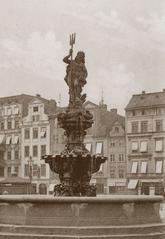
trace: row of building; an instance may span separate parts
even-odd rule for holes
[[[88,101],[83,105],[94,115],[94,123],[90,129],[88,129],[85,141],[86,148],[93,154],[104,154],[108,158],[105,164],[101,166],[99,171],[92,178],[91,182],[96,183],[97,187],[98,193],[111,194],[118,193],[147,194],[163,194],[165,186],[165,89],[161,92],[151,93],[142,92],[141,94],[133,95],[125,109],[125,117],[118,114],[116,109],[107,110],[107,106],[102,102],[98,105]],[[0,98],[0,193],[36,193],[45,194],[52,190],[55,184],[59,182],[58,176],[51,172],[48,165],[41,159],[44,154],[56,154],[61,152],[65,145],[65,138],[63,129],[59,128],[57,120],[57,114],[64,109],[57,106],[55,100],[48,100],[43,98],[39,95],[33,96],[23,94],[21,95]]]

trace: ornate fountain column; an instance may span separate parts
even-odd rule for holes
[[[48,155],[44,156],[45,162],[49,164],[52,171],[59,174],[60,184],[55,186],[55,195],[62,196],[96,196],[96,185],[90,185],[90,182],[92,174],[98,171],[102,162],[103,164],[107,158],[102,155],[91,155],[89,151],[85,147],[84,142],[84,138],[86,134],[86,130],[92,126],[93,122],[93,116],[89,111],[85,109],[84,104],[86,98],[86,94],[82,94],[82,90],[86,82],[87,74],[87,70],[85,66],[85,52],[79,51],[73,60],[73,46],[75,43],[75,33],[70,36],[70,44],[71,48],[68,55],[62,60],[67,64],[66,75],[64,79],[67,84],[69,88],[69,104],[65,112],[59,114],[58,119],[59,125],[65,130],[65,134],[67,138],[65,149],[60,155]]]

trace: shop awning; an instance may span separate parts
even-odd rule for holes
[[[12,144],[18,144],[19,140],[19,136],[14,136],[12,142]]]
[[[128,189],[135,189],[136,188],[138,183],[138,179],[130,179],[128,185]]]
[[[8,136],[6,140],[6,144],[11,144],[11,136]]]
[[[5,136],[4,135],[0,135],[0,144],[2,144]]]

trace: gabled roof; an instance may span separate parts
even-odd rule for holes
[[[125,109],[128,110],[139,108],[143,108],[147,107],[147,108],[159,106],[165,106],[165,91],[161,91],[163,92],[146,93],[133,95]]]
[[[93,108],[100,107],[98,105],[90,101],[86,101],[84,104],[84,107],[87,108]]]

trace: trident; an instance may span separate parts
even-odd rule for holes
[[[72,52],[73,54],[73,46],[75,43],[76,33],[74,33],[70,35],[70,44]],[[72,60],[72,53],[71,55],[71,62]]]

